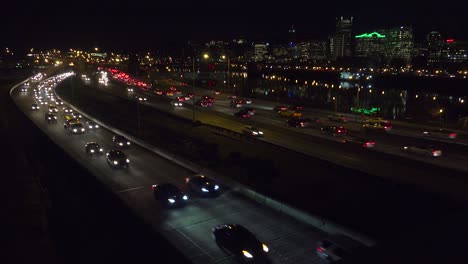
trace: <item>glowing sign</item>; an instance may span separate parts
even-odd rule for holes
[[[373,32],[371,33],[363,33],[365,34],[355,36],[355,38],[384,38],[387,36],[377,33],[379,32]]]
[[[351,112],[356,113],[361,113],[367,115],[373,115],[379,113],[381,109],[377,107],[367,108],[351,107]]]

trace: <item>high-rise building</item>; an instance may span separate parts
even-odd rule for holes
[[[427,64],[432,65],[440,62],[442,54],[442,49],[444,48],[445,44],[444,38],[442,36],[439,32],[433,31],[427,35],[425,40],[425,44],[427,51]]]
[[[336,32],[330,36],[329,40],[330,42],[330,54],[332,59],[336,59],[344,57],[352,57],[352,26],[353,18],[346,19],[342,17],[336,19]]]
[[[378,33],[379,32],[373,32],[371,33],[366,33],[359,35],[355,36],[355,51],[354,56],[360,58],[373,58],[382,57],[384,52],[385,44],[386,40],[386,36]]]
[[[441,56],[441,61],[445,62],[446,63],[467,63],[468,61],[468,42],[460,41],[456,41],[453,39],[448,39],[447,38],[445,47],[442,49]]]
[[[325,60],[327,57],[327,41],[311,41],[310,44],[310,59],[315,60]]]
[[[267,43],[258,43],[254,44],[254,58],[255,62],[261,62],[266,60],[267,59],[268,49],[269,44]]]
[[[413,32],[411,27],[405,27],[401,26],[403,27],[381,30],[377,30],[378,33],[386,36],[385,47],[385,56],[389,61],[390,63],[395,62],[399,62],[407,64],[411,62],[413,51],[414,45],[414,41]]]
[[[288,30],[288,41],[290,44],[291,45],[295,45],[296,41],[297,41],[296,36],[296,28],[295,30],[294,26],[290,26],[292,27]]]

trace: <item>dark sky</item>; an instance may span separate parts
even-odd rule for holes
[[[19,1],[2,3],[0,16],[1,28],[0,45],[24,49],[32,47],[52,48],[50,47],[65,48],[70,47],[85,48],[97,45],[109,49],[147,49],[176,46],[189,40],[229,39],[243,37],[256,40],[273,40],[285,37],[288,29],[292,24],[297,28],[298,39],[312,39],[325,38],[334,28],[335,16],[354,16],[354,33],[362,33],[373,29],[405,25],[412,25],[415,31],[416,37],[420,39],[431,30],[438,30],[448,37],[468,40],[468,24],[466,16],[468,8],[468,1],[427,1],[418,5],[409,0],[379,1],[281,1],[277,3],[270,1],[173,1],[106,1],[90,1],[65,1],[58,3],[43,1]]]

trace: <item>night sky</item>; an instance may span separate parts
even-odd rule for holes
[[[314,1],[282,1],[277,4],[270,1],[158,1],[129,1],[123,2],[106,0],[95,4],[91,1],[77,1],[58,4],[44,1],[2,3],[0,21],[2,25],[0,45],[24,50],[31,47],[46,48],[86,48],[98,46],[108,49],[151,49],[176,47],[190,40],[199,40],[246,38],[256,40],[280,40],[285,37],[290,26],[295,26],[299,40],[316,39],[323,39],[334,30],[334,19],[338,16],[354,16],[354,33],[362,33],[377,28],[407,25],[413,26],[417,40],[421,40],[430,30],[438,30],[447,37],[468,40],[468,23],[465,17],[468,9],[468,1],[432,1],[417,5],[408,0],[382,1],[326,1],[322,3]]]

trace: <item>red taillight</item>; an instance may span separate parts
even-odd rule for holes
[[[456,138],[457,136],[457,134],[455,133],[450,133],[449,136],[449,138]]]
[[[323,253],[324,251],[322,247],[320,247],[316,248],[317,251]]]
[[[157,185],[152,185],[153,190]]]
[[[340,133],[343,131],[339,130],[336,132]]]

